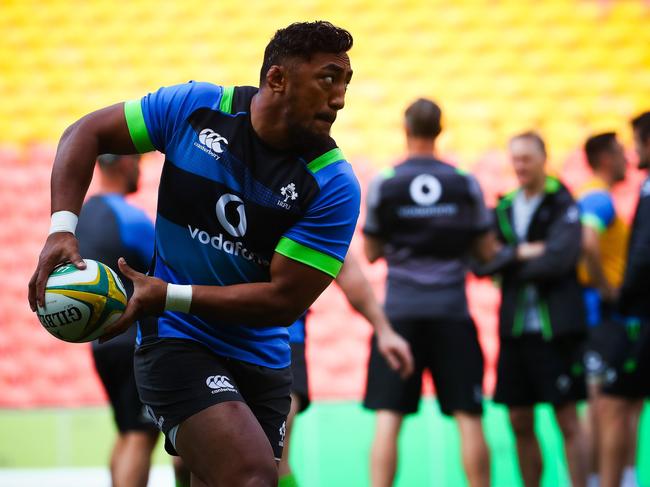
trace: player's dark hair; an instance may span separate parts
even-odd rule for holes
[[[523,139],[532,140],[538,147],[544,156],[545,158],[547,155],[546,144],[541,136],[537,132],[533,131],[526,131],[512,137],[510,140],[510,144],[514,141],[519,139]]]
[[[420,98],[408,107],[405,112],[405,121],[409,136],[435,139],[440,133],[442,129],[441,124],[441,110],[439,106],[431,100]]]
[[[650,111],[646,111],[633,119],[631,123],[634,131],[638,133],[642,142],[647,141],[650,137]]]
[[[593,169],[597,169],[599,165],[600,154],[611,150],[616,140],[616,132],[606,132],[589,137],[585,143],[584,148],[589,166]]]
[[[265,49],[263,62],[260,74],[260,85],[264,84],[268,70],[274,65],[279,65],[290,58],[297,58],[308,61],[317,53],[330,53],[335,54],[349,51],[353,44],[353,37],[347,30],[337,27],[326,21],[315,21],[313,22],[297,22],[277,31]]]

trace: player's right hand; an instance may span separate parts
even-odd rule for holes
[[[66,263],[72,263],[79,269],[86,269],[86,264],[81,257],[78,247],[78,242],[74,234],[67,232],[57,232],[48,236],[44,246],[40,254],[38,263],[36,269],[29,282],[28,297],[31,310],[36,312],[37,306],[44,306],[45,287],[49,276],[56,266]]]

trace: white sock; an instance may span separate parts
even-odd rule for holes
[[[638,487],[637,478],[637,474],[635,466],[626,466],[623,472],[622,478],[621,487]]]

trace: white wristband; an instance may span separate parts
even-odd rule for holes
[[[48,236],[54,233],[61,232],[68,232],[74,234],[75,232],[78,220],[78,216],[72,212],[68,211],[57,211],[51,215],[51,223],[49,231]]]
[[[192,299],[192,285],[180,285],[168,283],[167,288],[165,306],[165,311],[177,311],[185,313],[189,313]]]

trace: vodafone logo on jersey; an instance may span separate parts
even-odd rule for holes
[[[431,175],[427,174],[421,174],[413,179],[409,187],[410,195],[414,202],[421,206],[429,206],[435,204],[442,194],[442,188],[438,179]]]
[[[247,227],[247,220],[243,200],[234,194],[226,193],[219,198],[216,205],[216,213],[219,222],[228,233],[234,237],[242,237],[245,235]],[[230,222],[226,213],[226,207],[229,203],[236,204],[236,209],[239,219],[235,226],[234,224]]]

